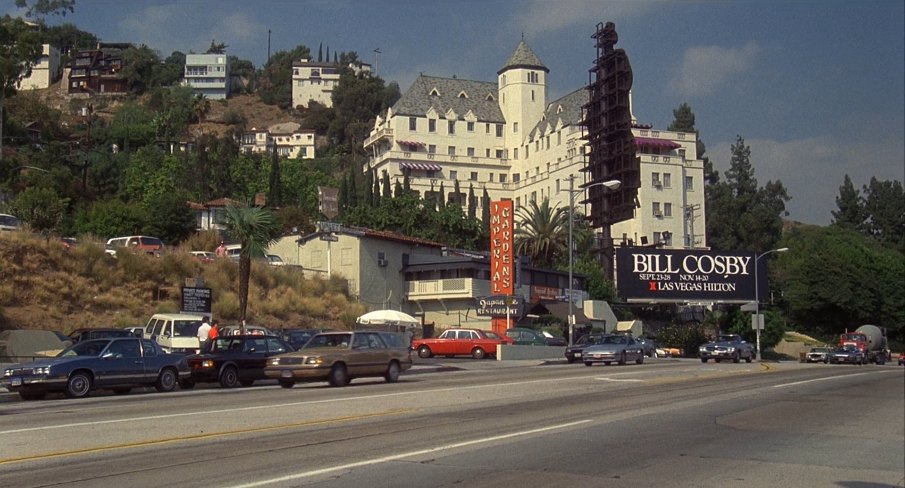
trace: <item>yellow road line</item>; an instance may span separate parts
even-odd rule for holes
[[[43,460],[53,458],[70,456],[95,452],[101,452],[111,450],[141,447],[188,441],[194,441],[236,435],[271,431],[281,429],[302,427],[357,420],[385,416],[400,415],[416,411],[416,409],[396,409],[383,412],[317,420],[244,429],[213,433],[192,435],[113,445],[80,449],[13,458],[0,459],[0,465],[19,462]]]

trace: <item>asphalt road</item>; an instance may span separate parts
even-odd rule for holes
[[[691,360],[657,360],[640,365],[610,366],[501,364],[495,361],[455,362],[463,371],[405,375],[397,385],[375,380],[357,380],[343,389],[317,384],[299,385],[289,390],[270,385],[228,390],[213,388],[162,394],[154,393],[0,404],[0,486],[150,487],[157,486],[211,487],[256,486],[381,487],[414,486],[525,487],[668,486],[719,487],[782,487],[817,486],[862,488],[905,487],[905,369],[894,366],[835,366],[792,363],[706,364]]]

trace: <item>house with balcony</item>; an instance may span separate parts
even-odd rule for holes
[[[447,190],[459,182],[461,187],[473,186],[478,193],[486,189],[492,200],[512,199],[516,209],[529,202],[549,199],[553,207],[568,207],[570,201],[569,184],[572,177],[575,190],[592,182],[584,170],[589,152],[584,129],[582,107],[590,100],[586,87],[579,88],[555,100],[547,100],[547,78],[549,70],[523,39],[498,72],[496,82],[420,75],[397,102],[378,118],[363,145],[370,157],[362,170],[380,176],[387,171],[392,184],[409,176],[411,189],[428,198],[442,183]],[[611,231],[615,245],[654,245],[683,248],[706,248],[703,179],[703,161],[696,156],[696,134],[658,130],[636,123],[633,132],[640,162],[642,179],[634,218],[614,225]],[[466,201],[457,195],[449,195],[449,203]],[[581,204],[575,213],[586,214],[590,211]]]
[[[209,99],[222,100],[229,98],[231,82],[230,77],[230,65],[228,55],[222,54],[187,54],[185,63],[183,84],[191,87],[194,93],[202,95]]]
[[[63,77],[67,84],[67,91],[69,95],[93,96],[98,95],[120,95],[128,93],[128,83],[123,74],[123,63],[122,52],[132,46],[130,43],[98,43],[96,49],[86,50],[79,50],[68,63],[64,71]]]
[[[279,156],[292,159],[315,159],[315,130],[302,130],[300,124],[292,122],[275,124],[265,129],[253,128],[243,134],[240,143],[240,151],[246,154],[270,154],[275,150]]]
[[[477,315],[477,299],[490,295],[490,259],[488,254],[450,249],[441,243],[404,236],[394,233],[321,222],[320,231],[304,236],[284,236],[268,249],[268,253],[279,255],[286,264],[300,266],[307,276],[338,276],[348,281],[349,293],[371,310],[382,309],[400,310],[422,319],[423,323],[438,329],[453,327],[473,327],[491,330],[491,317]],[[569,291],[567,272],[538,268],[520,260],[516,270],[517,286],[515,294],[533,304],[561,302]],[[587,299],[586,278],[580,274],[573,274],[573,298],[578,305]],[[515,321],[523,317],[511,317]]]
[[[313,62],[306,58],[293,62],[292,71],[292,107],[301,107],[308,108],[311,102],[316,102],[326,107],[332,107],[332,92],[339,83],[341,68],[337,64],[329,62]]]

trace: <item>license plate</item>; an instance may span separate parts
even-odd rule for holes
[[[22,378],[17,377],[13,377],[11,380],[11,386],[21,386],[22,384]]]
[[[292,372],[289,370],[284,370],[281,372],[281,376],[284,378],[291,378],[292,376]]]

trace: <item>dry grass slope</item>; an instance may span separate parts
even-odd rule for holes
[[[58,330],[65,332],[81,327],[119,326],[142,326],[153,313],[178,311],[180,303],[180,288],[189,279],[202,279],[213,295],[213,315],[226,324],[237,321],[239,314],[237,263],[226,259],[206,264],[193,260],[185,249],[172,249],[160,258],[139,254],[123,253],[116,259],[107,256],[100,242],[84,242],[67,252],[56,239],[45,240],[24,232],[4,232],[0,237],[0,329],[15,328]],[[348,328],[365,309],[350,299],[343,279],[305,278],[297,269],[272,267],[255,262],[250,282],[248,313],[249,323],[271,327],[315,327]]]

